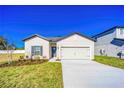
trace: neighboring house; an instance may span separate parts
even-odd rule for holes
[[[95,46],[95,55],[103,55],[115,57],[121,57],[124,52],[124,27],[118,26],[116,26],[112,28],[107,30],[92,37],[92,38],[96,39]]]
[[[41,58],[45,58],[50,59],[50,58],[63,59],[94,59],[94,39],[91,38],[86,36],[79,33],[73,33],[64,37],[59,37],[47,38],[36,34],[27,38],[23,40],[25,43],[25,56],[28,56],[29,58],[33,58],[37,56]]]

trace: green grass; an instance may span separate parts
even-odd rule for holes
[[[62,76],[61,63],[57,63],[53,62],[55,63],[46,62],[46,63],[34,65],[20,66],[14,67],[10,67],[0,68],[0,87],[3,88],[62,88],[63,86]]]
[[[101,56],[95,56],[95,61],[99,62],[100,63],[101,63],[115,67],[121,68],[124,69],[124,60],[117,58],[113,57]]]
[[[6,54],[0,54],[0,64],[4,63],[8,61],[8,55]],[[13,61],[17,61],[20,57],[20,56],[24,56],[24,54],[12,54],[12,59]]]

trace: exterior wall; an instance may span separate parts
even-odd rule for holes
[[[90,47],[90,59],[94,59],[94,41],[92,41],[88,39],[87,39],[84,37],[78,36],[80,35],[74,34],[76,35],[73,35],[67,38],[57,42],[57,58],[60,59],[61,59],[61,47],[65,47],[63,46],[67,47],[68,46],[72,47],[76,46],[77,47]]]
[[[121,29],[117,28],[116,33],[116,38],[123,39],[124,39],[124,34],[120,34],[120,30]],[[123,29],[124,29],[124,28],[123,27]]]
[[[43,47],[42,51],[43,49],[43,56],[47,56],[45,57],[49,59],[50,57],[50,50],[49,41],[43,39],[38,37],[35,37],[31,39],[25,41],[25,56],[29,56],[30,59],[31,57],[31,46],[41,46]]]
[[[121,52],[124,47],[124,45],[118,46],[120,45],[114,45],[116,44],[112,43],[114,41],[114,37],[115,39],[117,35],[117,31],[115,28],[113,32],[112,30],[112,33],[108,34],[105,35],[100,37],[101,36],[98,37],[96,42],[95,43],[95,55],[101,55],[100,52],[101,49],[105,50],[105,54],[104,55],[115,57],[119,57],[119,53]],[[119,43],[119,41],[117,41],[115,42]]]
[[[120,54],[119,54],[123,49],[124,51],[124,45],[120,47],[119,47],[115,45],[109,44],[107,45],[95,46],[95,55],[102,55],[100,53],[100,49],[104,49],[105,51],[105,55],[107,56],[116,57],[120,57]]]

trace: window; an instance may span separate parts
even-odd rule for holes
[[[123,35],[124,33],[124,28],[120,28],[120,35]]]
[[[32,56],[35,55],[41,55],[42,57],[42,46],[32,46]]]

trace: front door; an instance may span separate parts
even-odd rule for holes
[[[56,55],[56,47],[51,47],[52,55],[52,57],[55,57]]]

